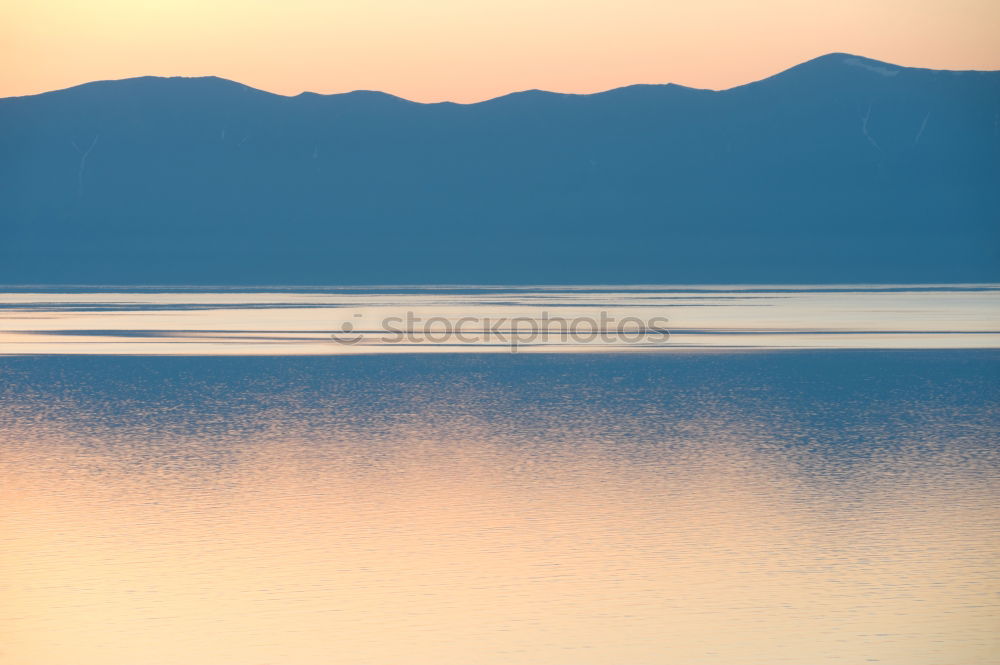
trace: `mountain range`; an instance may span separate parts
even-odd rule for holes
[[[211,285],[462,284],[898,283],[1000,281],[1000,71],[945,71],[908,68],[848,54],[829,54],[756,82],[719,92],[669,85],[636,85],[585,96],[529,90],[474,104],[417,103],[374,91],[283,97],[220,78],[147,77],[91,83],[37,95],[0,99],[0,284]]]

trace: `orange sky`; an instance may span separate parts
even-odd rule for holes
[[[566,92],[592,92],[634,83],[675,82],[696,87],[723,88],[755,80],[826,52],[845,51],[905,65],[957,69],[1000,69],[1000,2],[993,0],[0,0],[0,96],[30,94],[95,80],[147,75],[217,75],[281,94],[379,89],[418,101],[475,101],[522,89],[537,88]]]

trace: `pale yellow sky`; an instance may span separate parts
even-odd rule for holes
[[[282,94],[378,89],[418,101],[475,101],[529,88],[571,92],[592,92],[634,83],[674,82],[697,87],[724,88],[755,80],[821,54],[840,50],[909,66],[960,69],[1000,69],[1000,0],[176,0],[0,0],[0,96],[31,94],[95,80],[148,75],[216,75]]]

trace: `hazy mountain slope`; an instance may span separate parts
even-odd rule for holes
[[[831,54],[758,82],[718,93],[675,86],[634,86],[588,96],[527,91],[472,105],[418,104],[376,92],[281,97],[217,78],[146,78],[94,83],[36,96],[0,99],[0,283],[466,283],[983,281],[1000,279],[1000,72],[946,72],[904,68],[843,54]]]

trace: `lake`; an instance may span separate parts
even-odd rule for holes
[[[563,665],[849,663],[970,665],[998,661],[1000,615],[1000,290],[994,285],[862,287],[671,287],[339,289],[4,289],[0,301],[0,662],[12,665],[157,665],[484,664]],[[542,334],[541,316],[589,325]]]

